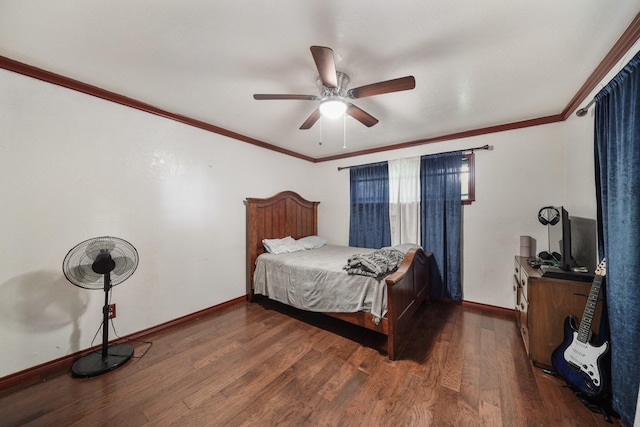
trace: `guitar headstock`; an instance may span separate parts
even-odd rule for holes
[[[601,276],[605,276],[606,274],[606,258],[603,258],[602,260],[597,267],[595,271],[595,275]]]

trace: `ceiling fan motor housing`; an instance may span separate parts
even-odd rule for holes
[[[320,97],[312,95],[286,94],[253,94],[255,100],[282,100],[287,99],[316,101],[320,100],[320,104],[309,116],[300,127],[301,130],[310,129],[322,115],[332,118],[343,117],[345,113],[368,127],[374,126],[379,120],[347,100],[356,99],[393,92],[415,89],[415,78],[410,76],[374,83],[347,90],[349,79],[348,75],[336,70],[333,52],[331,48],[320,46],[311,46],[310,48],[318,73],[317,84],[320,90]]]
[[[323,85],[320,75],[317,79],[317,83],[320,88],[321,100],[325,100],[346,98],[348,96],[347,91],[347,87],[349,83],[350,79],[348,75],[342,72],[336,72],[337,80],[338,84],[336,88],[330,88]]]

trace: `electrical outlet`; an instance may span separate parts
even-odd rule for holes
[[[116,305],[115,303],[109,305],[109,311],[108,318],[111,319],[115,318],[116,316]]]

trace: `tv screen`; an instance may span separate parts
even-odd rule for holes
[[[587,268],[589,272],[594,272],[597,264],[597,228],[595,219],[573,216],[570,217],[571,227],[571,256],[577,266],[583,266]]]

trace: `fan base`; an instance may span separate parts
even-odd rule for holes
[[[127,344],[116,344],[107,347],[107,357],[103,360],[101,350],[94,352],[82,357],[75,362],[72,367],[72,372],[75,377],[93,377],[111,371],[127,362],[133,355],[134,351],[133,347]]]

